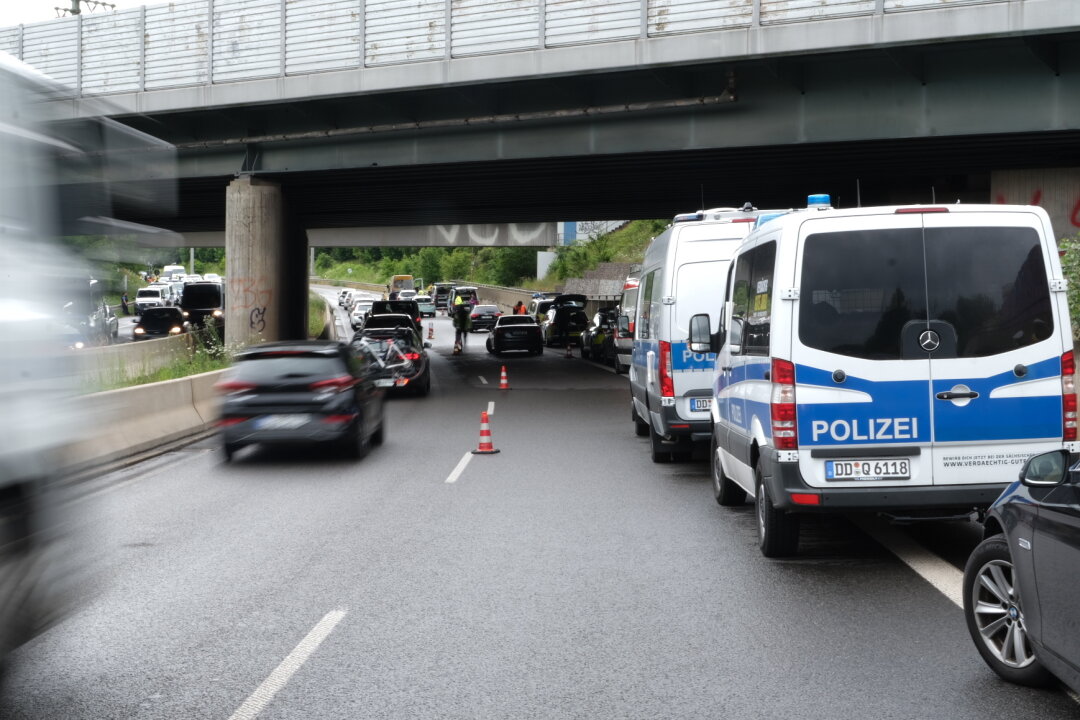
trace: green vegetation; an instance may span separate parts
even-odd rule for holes
[[[661,233],[668,224],[668,220],[637,220],[629,223],[617,231],[596,237],[587,242],[558,248],[557,257],[548,274],[549,278],[562,280],[573,277],[583,277],[585,272],[604,262],[617,262],[640,263],[652,238]]]
[[[1080,232],[1070,238],[1063,238],[1058,242],[1059,248],[1064,254],[1061,259],[1063,273],[1068,282],[1067,293],[1070,317],[1072,322],[1072,331],[1074,340],[1080,339]]]
[[[217,332],[211,329],[200,328],[191,333],[191,352],[174,359],[170,364],[156,371],[142,374],[129,378],[124,370],[119,368],[113,377],[103,379],[93,387],[92,391],[108,390],[176,379],[222,369],[229,366],[231,358]]]
[[[321,337],[325,329],[326,309],[328,304],[322,296],[313,292],[309,292],[308,315],[308,337],[312,339],[317,339]]]

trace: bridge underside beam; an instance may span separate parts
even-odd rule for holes
[[[505,223],[498,224],[374,227],[353,227],[306,230],[306,235],[309,245],[316,247],[533,247],[545,248],[557,245],[557,223]],[[169,234],[163,244],[147,237],[146,246],[226,247],[226,232],[186,232],[182,235]]]

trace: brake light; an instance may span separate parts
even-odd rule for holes
[[[1063,414],[1063,441],[1076,441],[1078,436],[1077,423],[1076,367],[1074,353],[1070,350],[1062,355],[1061,359],[1062,371],[1061,378]]]
[[[660,341],[659,346],[660,353],[659,360],[659,372],[660,394],[664,397],[674,397],[674,387],[672,373],[671,346],[669,342],[664,341]]]
[[[335,414],[333,415],[328,415],[322,418],[322,422],[329,424],[341,424],[350,422],[358,416],[355,414]]]
[[[771,378],[772,384],[771,409],[772,431],[775,448],[779,450],[794,450],[798,448],[796,401],[795,396],[795,367],[790,361],[773,358],[771,362]]]
[[[756,221],[756,217],[749,217],[747,218],[735,218],[731,219],[730,223],[751,223]]]
[[[948,213],[949,209],[946,207],[906,207],[896,209],[894,214],[913,214],[936,213]]]
[[[342,392],[352,388],[356,382],[355,378],[345,375],[315,382],[309,385],[310,390],[314,392],[329,390],[335,392]]]
[[[226,418],[222,418],[218,420],[217,424],[219,427],[223,427],[235,425],[239,424],[245,421],[246,418],[240,417],[228,417]]]
[[[409,352],[404,354],[404,359],[412,361],[416,361],[421,359],[421,354],[413,352]]]
[[[254,390],[257,386],[253,383],[238,381],[220,381],[213,386],[219,393],[228,394],[244,392]]]

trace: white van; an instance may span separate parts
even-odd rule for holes
[[[694,441],[706,442],[711,434],[711,420],[713,353],[692,353],[687,345],[690,317],[713,308],[732,256],[760,213],[748,204],[742,209],[720,208],[679,215],[663,233],[655,238],[647,249],[640,274],[632,356],[629,374],[632,399],[632,416],[638,436],[650,436],[652,461],[657,462],[689,458]],[[629,331],[627,315],[619,319],[619,331]]]
[[[618,316],[625,316],[625,321],[615,331],[614,343],[615,353],[615,371],[620,374],[628,372],[631,364],[639,284],[639,271],[634,271],[625,279],[619,305]]]
[[[741,245],[728,275],[725,298],[716,302],[711,317],[723,319],[711,338],[708,315],[692,319],[691,348],[698,352],[716,350],[711,461],[715,494],[720,505],[741,504],[748,493],[756,498],[760,550],[768,557],[792,554],[797,549],[800,513],[870,510],[901,517],[963,517],[992,504],[1030,455],[1057,448],[1077,452],[1075,365],[1064,280],[1047,213],[1037,207],[974,205],[879,207],[844,210],[829,209],[827,196],[811,196],[814,206],[763,222]]]
[[[186,274],[186,270],[183,265],[165,265],[163,268],[159,277],[164,280],[171,280],[175,278],[179,279]]]

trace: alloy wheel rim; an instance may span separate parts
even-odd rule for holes
[[[997,660],[1008,667],[1018,669],[1026,667],[1036,660],[1028,639],[1024,618],[1014,583],[1013,564],[1003,560],[991,560],[979,569],[972,590],[972,604],[974,620],[984,645]]]
[[[757,512],[759,539],[763,540],[765,536],[765,514],[764,497],[765,491],[763,483],[759,483],[757,487],[757,493],[755,499],[755,504]]]

